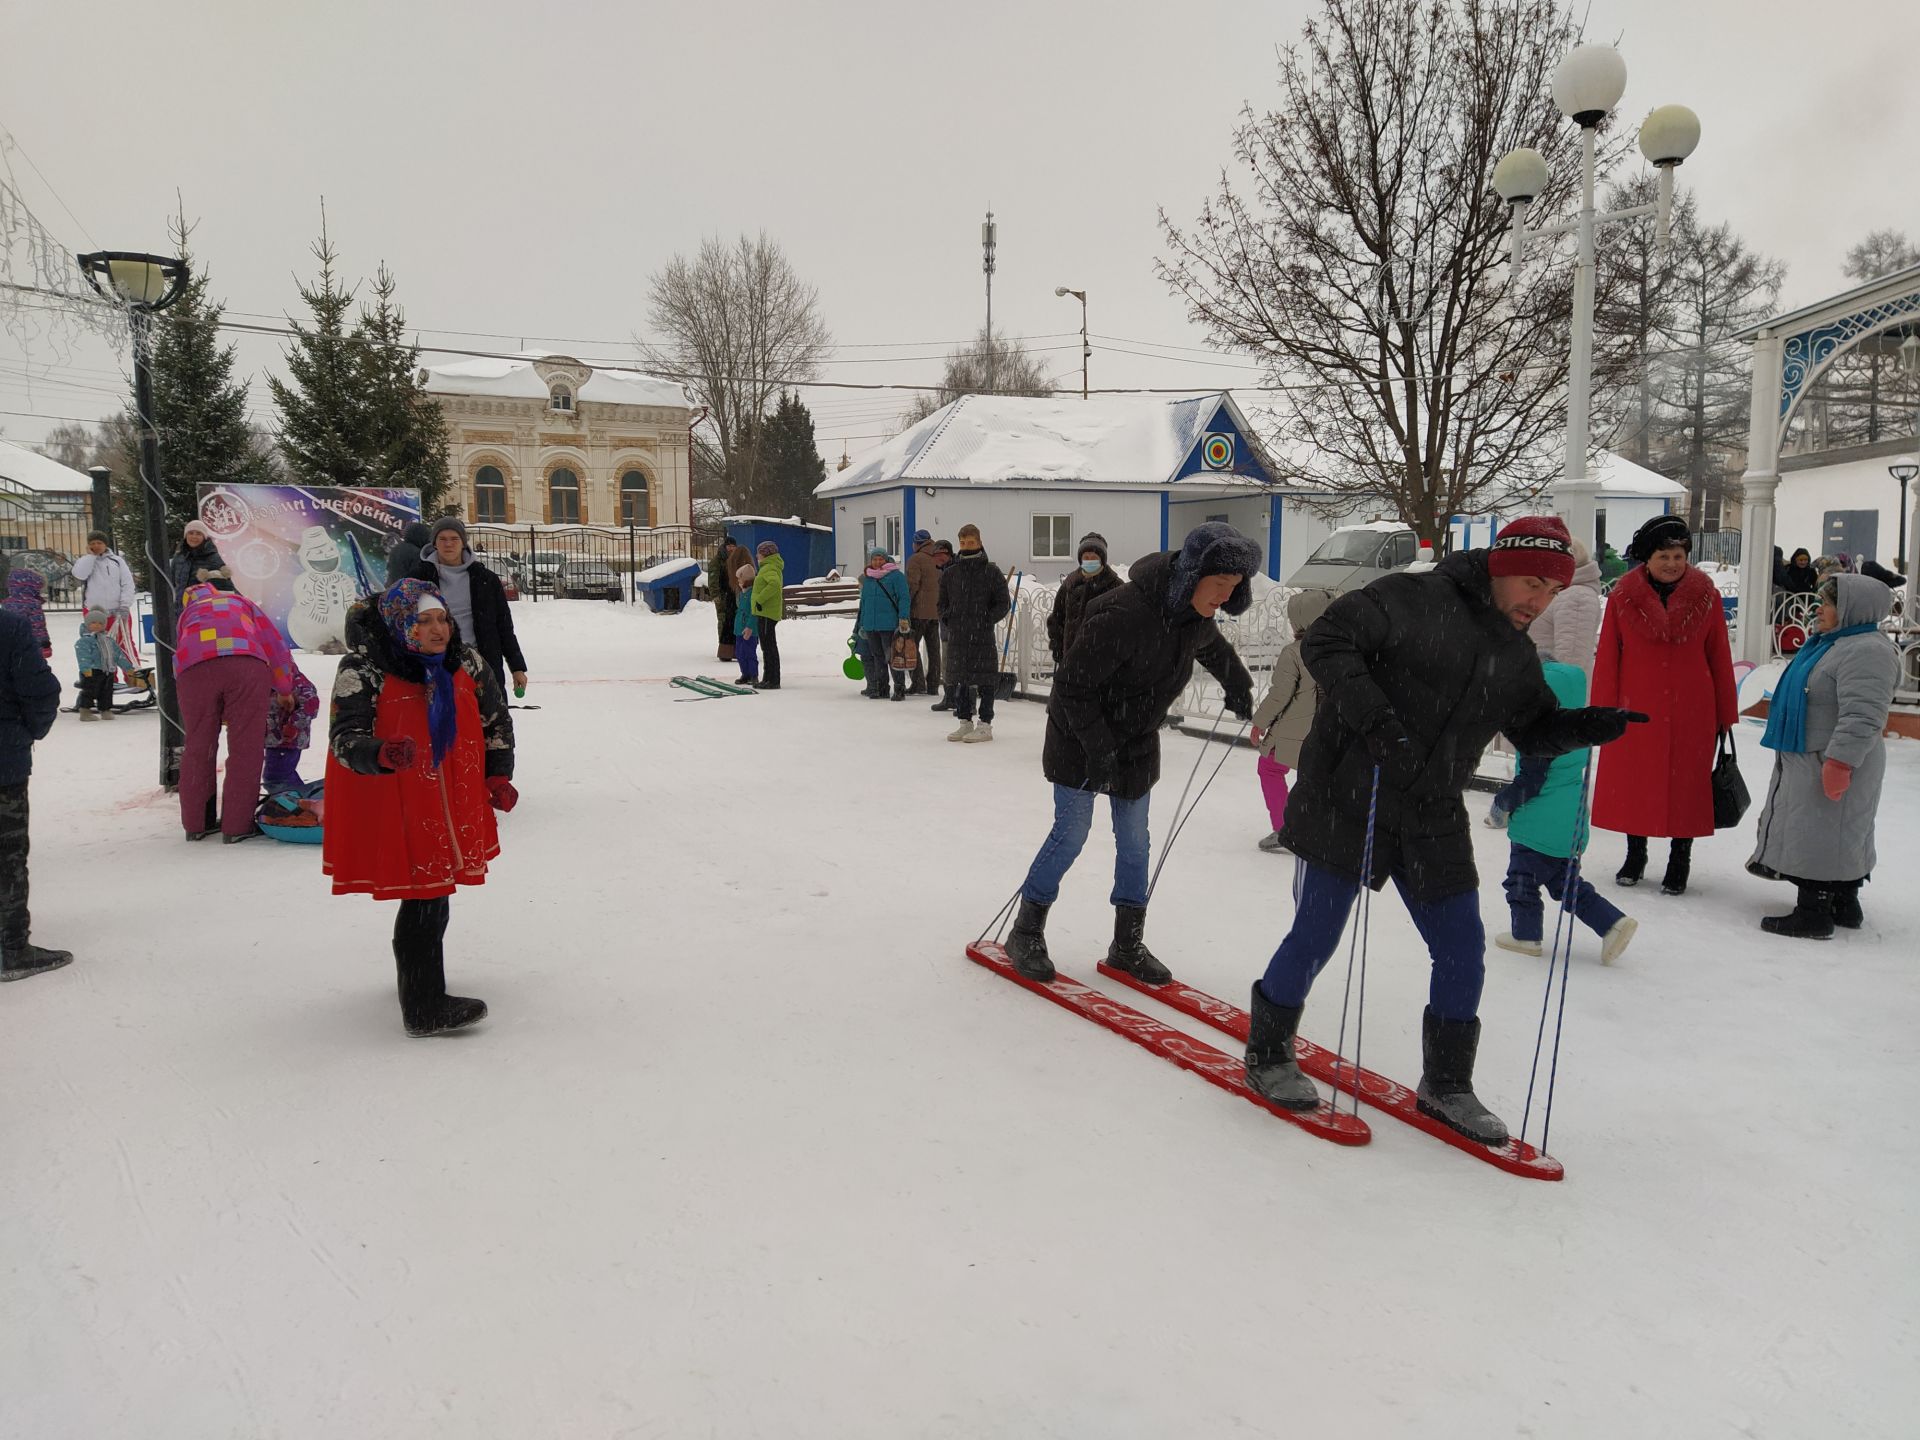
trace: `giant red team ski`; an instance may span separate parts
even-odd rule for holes
[[[1391,1079],[1341,1060],[1335,1053],[1296,1036],[1295,1053],[1299,1068],[1312,1078],[1348,1094],[1357,1094],[1361,1100],[1460,1150],[1508,1172],[1541,1180],[1558,1181],[1564,1174],[1562,1164],[1515,1137],[1500,1146],[1488,1146],[1463,1135],[1419,1111],[1415,1091]],[[1245,1044],[1250,1023],[1246,1012],[1218,998],[1176,980],[1165,986],[1150,986],[1102,962],[1099,972]]]
[[[1354,1114],[1335,1111],[1325,1100],[1313,1111],[1292,1111],[1270,1104],[1247,1085],[1242,1057],[1229,1055],[1164,1024],[1138,1010],[1063,975],[1046,984],[1019,975],[1000,943],[984,941],[967,946],[967,956],[978,964],[1089,1019],[1171,1062],[1303,1129],[1341,1145],[1365,1145],[1371,1138],[1370,1128]]]

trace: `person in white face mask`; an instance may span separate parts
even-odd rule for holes
[[[1079,631],[1088,606],[1097,598],[1124,583],[1108,562],[1107,543],[1098,532],[1090,532],[1079,542],[1077,568],[1059,586],[1048,622],[1049,643],[1055,666],[1063,659]]]

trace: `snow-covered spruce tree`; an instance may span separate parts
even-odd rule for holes
[[[1550,75],[1579,36],[1554,0],[1327,0],[1279,62],[1280,97],[1270,111],[1244,110],[1233,148],[1243,180],[1226,177],[1191,229],[1160,215],[1167,251],[1156,270],[1220,350],[1255,356],[1274,389],[1275,448],[1290,471],[1324,486],[1337,501],[1377,499],[1429,540],[1439,541],[1448,517],[1545,486],[1562,462],[1571,283],[1565,248],[1536,247],[1522,285],[1506,283],[1506,209],[1491,189],[1492,168],[1512,148],[1529,145],[1546,157],[1552,180],[1528,217],[1538,227],[1564,216],[1578,182],[1578,132],[1551,105]],[[1602,142],[1603,174],[1623,147]]]
[[[153,420],[159,437],[160,488],[165,504],[169,539],[177,539],[186,521],[197,512],[200,484],[263,483],[273,478],[256,447],[247,411],[248,385],[234,376],[235,346],[223,341],[219,327],[224,307],[209,298],[210,272],[194,263],[188,249],[189,230],[181,217],[170,228],[176,251],[189,259],[189,281],[177,302],[154,318],[152,349]],[[130,409],[120,430],[122,451],[113,470],[115,546],[126,554],[143,586],[150,581],[144,543],[144,504],[140,480],[139,430]]]
[[[331,245],[323,220],[322,234],[311,250],[321,264],[317,281],[299,290],[311,316],[307,326],[288,317],[295,334],[285,356],[292,383],[270,376],[270,386],[281,416],[280,447],[292,479],[305,484],[350,486],[372,484],[367,458],[375,452],[373,419],[365,390],[359,345],[347,326],[355,292],[342,286],[336,273],[337,253]]]
[[[395,299],[396,281],[383,262],[372,284],[374,305],[363,308],[353,333],[367,411],[369,450],[366,459],[371,484],[420,490],[422,515],[436,515],[449,490],[449,441],[444,415],[421,384],[417,347],[406,340],[403,313]]]
[[[816,509],[814,490],[826,477],[826,466],[818,451],[813,419],[809,410],[794,391],[783,392],[773,412],[760,427],[757,438],[764,489],[757,503],[762,512],[780,518],[795,516],[810,520]]]

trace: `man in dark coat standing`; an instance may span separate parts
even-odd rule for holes
[[[977,526],[966,524],[958,532],[958,555],[942,574],[938,602],[939,619],[946,629],[945,679],[959,725],[947,738],[965,742],[990,740],[1001,653],[994,640],[994,627],[1011,609],[1005,574],[987,557]],[[976,698],[979,716],[977,730],[974,721]]]
[[[1094,600],[1125,583],[1109,564],[1106,538],[1097,532],[1088,532],[1077,548],[1078,566],[1059,586],[1048,621],[1049,647],[1056,668],[1064,657],[1081,628],[1087,609]]]
[[[1096,794],[1109,795],[1116,841],[1115,932],[1107,962],[1149,984],[1166,985],[1173,976],[1144,944],[1149,869],[1148,796],[1160,773],[1159,732],[1198,660],[1223,684],[1227,710],[1246,721],[1252,714],[1252,681],[1212,618],[1220,610],[1242,614],[1251,604],[1251,578],[1261,567],[1261,547],[1224,523],[1210,522],[1189,533],[1180,550],[1149,555],[1132,565],[1130,581],[1095,601],[1053,678],[1042,770],[1053,786],[1054,822],[1022,885],[1019,910],[1006,950],[1021,975],[1049,983],[1055,974],[1043,935],[1047,914],[1089,834]]]
[[[425,550],[431,543],[431,532],[425,521],[413,521],[404,526],[401,539],[390,548],[386,565],[386,583],[389,588],[400,580],[411,576],[420,564]]]
[[[717,658],[726,662],[734,659],[736,596],[738,585],[736,573],[745,553],[730,532],[724,532],[707,572],[709,594],[715,608],[718,631]]]
[[[411,577],[434,584],[443,596],[461,642],[475,650],[493,670],[504,694],[510,675],[515,695],[523,694],[527,684],[527,664],[518,642],[503,582],[467,547],[465,523],[457,516],[443,516],[432,522],[429,547]]]
[[[31,945],[28,899],[29,814],[28,793],[33,744],[48,733],[58,710],[61,686],[43,656],[26,619],[9,612],[0,612],[0,981],[12,981],[66,965],[74,959],[70,952]]]
[[[918,530],[913,537],[913,551],[905,566],[910,599],[910,621],[921,658],[921,665],[912,673],[906,694],[923,693],[940,687],[939,602],[941,566],[930,531]]]
[[[1418,1089],[1419,1109],[1483,1144],[1504,1144],[1507,1129],[1472,1093],[1485,948],[1469,822],[1461,795],[1480,755],[1496,733],[1504,733],[1522,755],[1552,756],[1619,738],[1630,712],[1600,707],[1563,711],[1546,683],[1526,628],[1574,575],[1571,540],[1555,517],[1523,517],[1502,528],[1491,549],[1454,553],[1425,574],[1392,574],[1337,599],[1301,642],[1302,659],[1323,697],[1305,745],[1281,836],[1300,861],[1294,924],[1253,989],[1247,1067],[1249,1085],[1276,1104],[1305,1111],[1320,1099],[1294,1060],[1294,1038],[1312,981],[1336,949],[1362,882],[1377,890],[1392,878],[1433,958],[1429,1001],[1423,1020],[1423,1076]],[[1375,817],[1371,873],[1361,875],[1370,813]]]

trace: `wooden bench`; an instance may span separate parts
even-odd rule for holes
[[[785,607],[791,616],[810,609],[818,613],[823,612],[826,607],[858,604],[861,586],[858,581],[788,586],[783,589]]]

